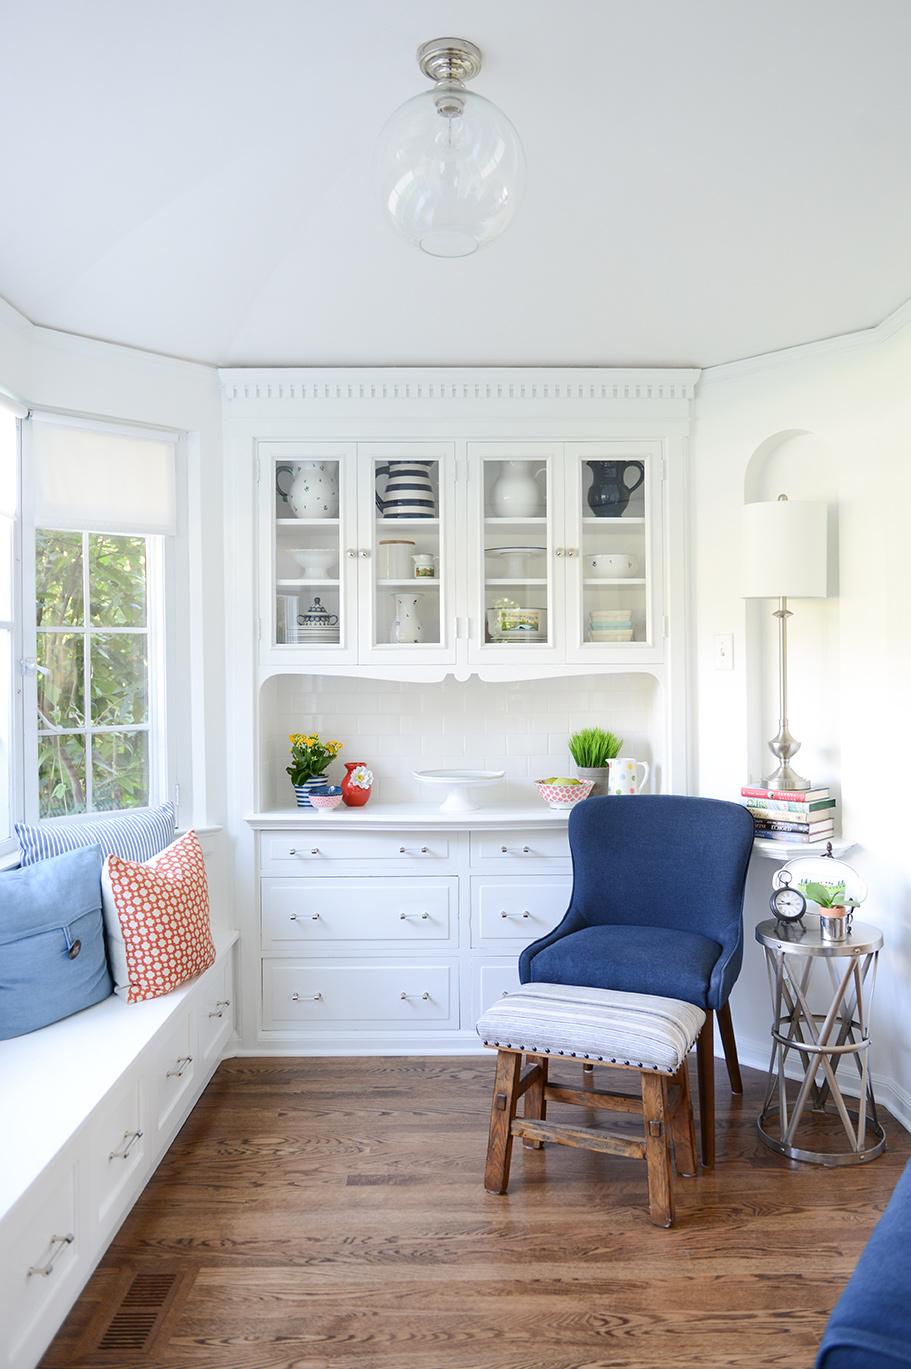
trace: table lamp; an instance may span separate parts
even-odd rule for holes
[[[788,598],[827,598],[827,507],[825,503],[789,499],[783,493],[777,500],[749,503],[743,509],[743,559],[744,579],[743,598],[778,598],[779,604],[773,615],[778,619],[779,658],[779,730],[768,746],[780,764],[762,783],[769,789],[802,791],[810,788],[810,782],[792,769],[790,762],[801,746],[789,730],[787,708],[787,623],[792,614],[788,606]]]

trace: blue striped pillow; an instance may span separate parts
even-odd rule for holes
[[[173,804],[165,803],[161,807],[143,812],[123,814],[97,821],[68,823],[64,825],[30,825],[16,822],[15,829],[21,850],[21,866],[27,866],[84,847],[98,845],[103,856],[112,855],[138,862],[145,862],[165,848],[174,839],[175,813]]]

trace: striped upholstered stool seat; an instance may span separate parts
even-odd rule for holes
[[[645,1159],[647,1163],[650,1217],[657,1225],[672,1226],[674,1213],[671,1167],[672,1148],[678,1172],[691,1175],[696,1171],[695,1144],[686,1059],[705,1021],[704,1011],[688,1003],[669,998],[555,984],[532,983],[498,1000],[481,1018],[476,1028],[484,1044],[498,1052],[484,1186],[491,1192],[504,1193],[508,1184],[513,1136],[521,1136],[527,1145],[538,1149],[548,1141]],[[548,1082],[549,1063],[558,1057],[638,1073],[642,1094],[614,1093],[588,1087],[577,1089]],[[642,1138],[598,1128],[551,1123],[546,1120],[547,1100],[642,1115]],[[517,1102],[525,1095],[524,1117],[516,1118]],[[522,1074],[522,1056],[528,1057],[528,1069]]]

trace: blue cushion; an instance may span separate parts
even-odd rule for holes
[[[562,937],[530,957],[529,974],[522,982],[556,983],[676,998],[706,1010],[711,972],[722,950],[718,943],[698,933],[669,928],[618,926],[588,926]]]
[[[60,825],[45,824],[39,825],[16,824],[15,829],[21,850],[21,865],[26,866],[82,847],[98,846],[103,856],[113,854],[129,860],[145,862],[169,845],[174,837],[175,815],[172,803],[166,803],[158,808],[143,812],[125,813],[109,818],[85,822],[75,821]]]
[[[97,847],[87,847],[21,869],[0,873],[0,1041],[23,1035],[97,1003],[114,992],[105,953],[101,898],[101,853]]]
[[[875,1229],[848,1284],[833,1311],[821,1344],[816,1364],[818,1369],[890,1369],[911,1365],[911,1166],[910,1162],[905,1168],[886,1209]]]

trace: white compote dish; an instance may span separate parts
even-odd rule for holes
[[[413,771],[414,777],[420,782],[437,786],[445,786],[448,791],[440,808],[441,812],[450,814],[474,811],[479,806],[471,801],[470,793],[472,789],[494,785],[504,778],[505,772],[501,770],[460,770],[440,769],[434,770]]]

